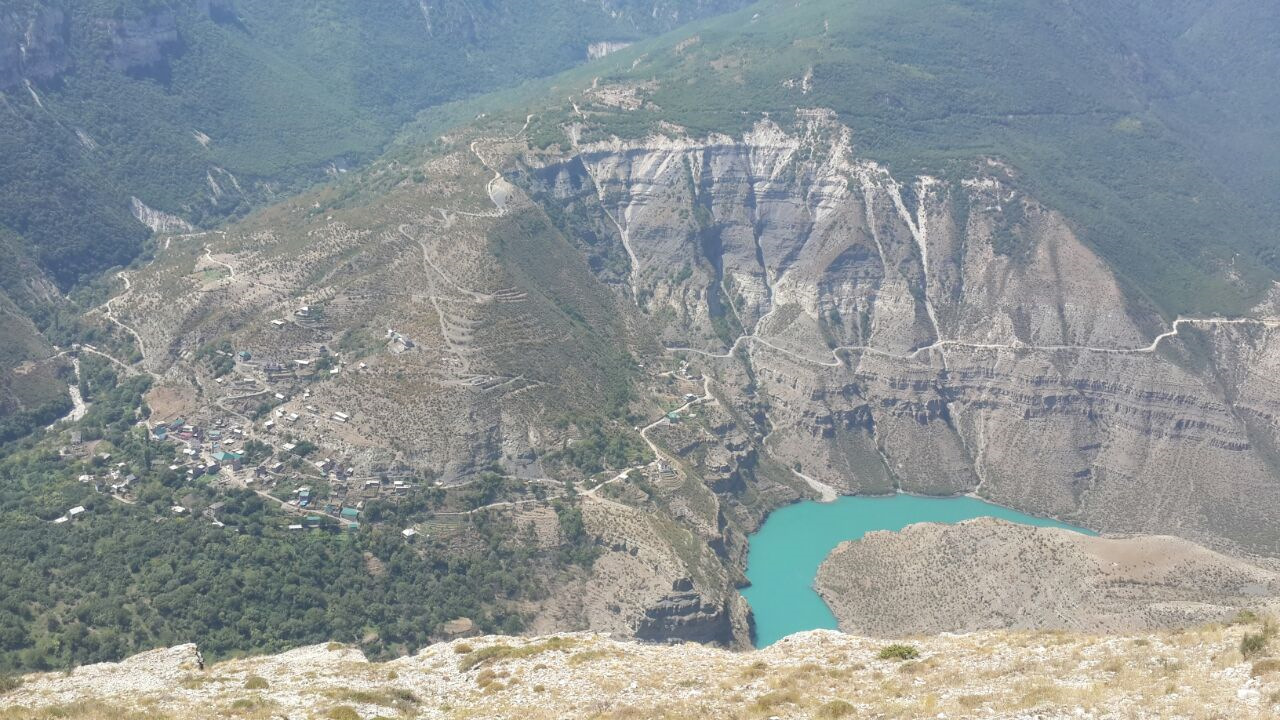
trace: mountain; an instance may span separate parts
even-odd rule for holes
[[[749,645],[752,619],[740,593],[749,535],[774,507],[832,493],[969,494],[1106,533],[1174,535],[1228,556],[1277,554],[1277,367],[1274,235],[1265,161],[1234,177],[1226,157],[1275,131],[1268,76],[1275,17],[1248,4],[1197,0],[1168,5],[1128,0],[1095,7],[1055,1],[763,2],[623,49],[578,69],[420,114],[368,165],[206,232],[161,232],[151,262],[124,271],[121,292],[90,315],[104,338],[78,355],[89,414],[78,424],[29,440],[0,463],[4,540],[25,553],[5,579],[23,594],[1,617],[8,668],[54,668],[197,638],[211,657],[338,639],[380,656],[411,652],[470,620],[485,632],[607,631],[625,637]],[[58,604],[35,590],[47,575],[58,583]],[[215,473],[204,463],[215,431],[220,449]],[[1239,132],[1213,137],[1221,113]],[[89,563],[83,548],[118,548]],[[202,439],[199,463],[181,449]],[[55,524],[80,504],[88,515]]]
[[[121,663],[81,667],[71,672],[29,676],[0,697],[8,715],[19,720],[52,716],[76,719],[141,715],[175,720],[208,716],[212,710],[247,717],[332,717],[492,718],[625,717],[697,718],[712,717],[841,718],[878,716],[976,718],[1119,716],[1148,713],[1153,717],[1211,714],[1260,719],[1275,715],[1280,677],[1274,657],[1240,656],[1241,639],[1258,632],[1257,625],[1243,623],[1175,632],[1098,635],[1071,633],[986,632],[913,639],[909,645],[824,631],[796,634],[762,651],[737,653],[691,644],[671,646],[627,642],[594,634],[566,634],[527,638],[488,636],[437,644],[415,655],[372,664],[357,649],[337,643],[307,647],[274,656],[243,658],[207,665],[193,644],[140,654]]]
[[[93,281],[108,268],[127,265],[145,253],[152,231],[179,232],[212,225],[375,157],[399,126],[425,108],[558,71],[691,19],[743,5],[738,0],[602,0],[596,4],[566,0],[538,5],[427,0],[377,0],[373,2],[266,2],[255,0],[132,0],[110,1],[16,0],[0,5],[0,228],[21,272],[0,274],[0,291],[43,331],[67,321],[53,318],[87,308],[61,302],[58,293]],[[0,388],[0,417],[16,426],[31,404]],[[3,337],[18,347],[30,330],[5,327]],[[40,350],[22,354],[21,361],[40,361],[50,354]],[[16,364],[4,360],[5,387]],[[24,283],[48,285],[33,296]],[[65,332],[49,339],[66,345]]]

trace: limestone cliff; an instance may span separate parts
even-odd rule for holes
[[[789,131],[765,121],[743,136],[688,137],[677,131],[640,141],[606,141],[580,145],[569,157],[529,154],[511,171],[536,201],[573,217],[600,277],[625,292],[668,348],[715,373],[735,403],[763,403],[769,454],[819,480],[851,492],[976,493],[1001,503],[1107,530],[1180,533],[1221,544],[1274,552],[1280,541],[1267,517],[1280,507],[1280,485],[1272,481],[1280,395],[1263,380],[1280,357],[1273,319],[1180,319],[1171,324],[1128,294],[1105,263],[1075,236],[1070,220],[1026,193],[1015,170],[993,159],[952,178],[901,177],[857,155],[856,133],[814,110]],[[749,363],[750,386],[743,392],[742,362]]]

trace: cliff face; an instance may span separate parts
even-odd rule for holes
[[[51,5],[37,4],[28,11],[0,14],[0,89],[6,89],[27,82],[48,82],[71,68],[71,22],[65,10]],[[134,16],[97,18],[93,21],[106,39],[103,58],[114,70],[147,73],[161,70],[168,59],[182,47],[176,14],[172,9],[157,9]],[[199,12],[215,19],[234,18],[234,7],[226,0],[202,0],[197,4]]]
[[[182,44],[175,12],[170,9],[160,9],[137,16],[120,19],[105,19],[99,21],[110,40],[109,65],[118,71],[145,74],[164,74],[168,58],[180,50]]]
[[[687,718],[726,717],[946,717],[950,718],[1183,717],[1266,718],[1279,711],[1280,674],[1266,652],[1245,660],[1237,649],[1244,632],[1256,632],[1256,626],[1232,626],[1169,633],[1109,636],[986,632],[911,640],[920,657],[907,663],[878,657],[886,642],[823,631],[797,634],[761,651],[734,653],[694,644],[671,646],[619,642],[599,635],[577,634],[530,638],[483,637],[430,646],[413,656],[372,664],[358,651],[337,644],[303,648],[278,655],[233,660],[205,667],[193,644],[145,653],[125,661],[27,677],[18,689],[0,695],[0,709],[13,718],[61,717],[75,719],[140,715],[175,720],[225,714],[294,719],[323,717],[490,718],[640,717]]]
[[[70,57],[68,53],[69,25],[65,14],[60,8],[36,7],[28,12],[15,11],[0,13],[0,90],[4,90],[28,81],[39,82],[51,80],[70,67]]]
[[[1280,538],[1266,518],[1280,506],[1280,485],[1272,480],[1280,394],[1261,380],[1280,357],[1272,320],[1182,320],[1172,325],[1128,297],[1107,265],[1076,238],[1067,219],[1022,191],[1016,172],[992,160],[959,178],[900,178],[857,155],[852,132],[815,111],[792,132],[764,122],[742,138],[666,136],[645,141],[583,144],[568,160],[534,156],[516,171],[535,199],[575,218],[600,277],[628,294],[666,346],[726,379],[726,392],[745,408],[762,400],[768,408],[757,432],[769,435],[768,453],[825,483],[855,492],[976,493],[1004,504],[1109,530],[1176,532],[1261,549],[1280,548]],[[745,357],[752,382],[746,391],[729,378]]]

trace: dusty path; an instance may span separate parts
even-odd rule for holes
[[[213,258],[210,247],[206,245],[204,248],[205,252],[203,257],[212,263],[226,268],[229,274],[228,279],[234,280],[236,276],[235,268],[231,265],[225,262]]]
[[[128,296],[132,291],[131,281],[125,271],[121,271],[116,274],[125,283],[125,291],[118,295],[107,300],[100,308],[107,320],[119,327],[133,337],[137,345],[140,354],[145,361],[146,354],[145,345],[140,334],[133,328],[119,320],[114,314],[113,303]]]
[[[224,411],[241,418],[247,422],[252,426],[253,420],[248,416],[227,406],[226,403],[236,400],[241,400],[268,394],[272,391],[269,389],[264,389],[253,392],[239,395],[222,397],[216,400],[215,404]]]
[[[255,490],[254,492],[261,497],[278,503],[283,510],[295,515],[321,515],[342,522],[347,522],[339,516],[328,513],[318,508],[303,508],[293,505],[289,502],[271,494],[264,490]]]
[[[482,293],[463,286],[442,270],[432,259],[425,240],[416,238],[408,232],[409,224],[402,224],[397,227],[399,233],[406,239],[419,245],[422,249],[424,265],[455,289],[478,304],[492,302],[495,298],[493,294]],[[454,298],[439,298],[448,301]]]
[[[863,352],[896,359],[911,360],[918,359],[921,355],[935,350],[942,351],[949,348],[988,350],[1065,351],[1075,351],[1127,355],[1154,354],[1163,340],[1179,335],[1179,328],[1184,325],[1216,325],[1255,324],[1270,328],[1280,327],[1280,319],[1260,318],[1197,318],[1180,316],[1172,324],[1171,329],[1156,336],[1149,345],[1138,347],[1104,347],[1077,345],[1032,345],[1020,343],[994,344],[976,343],[954,340],[940,340],[907,353],[895,353],[864,345],[845,345],[831,349],[832,361],[817,360],[780,346],[754,334],[739,336],[727,352],[717,353],[686,347],[673,346],[667,348],[667,352],[686,352],[710,358],[723,359],[731,357],[743,343],[751,342],[763,345],[799,360],[824,367],[838,367],[844,364],[837,354],[842,351]]]

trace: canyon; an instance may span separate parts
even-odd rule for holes
[[[582,499],[587,524],[606,551],[591,573],[542,604],[532,629],[586,628],[746,645],[750,612],[738,595],[748,536],[771,508],[818,493],[811,481],[847,493],[971,494],[996,503],[1108,533],[1174,533],[1223,552],[1274,552],[1280,488],[1272,481],[1278,394],[1267,378],[1278,360],[1273,306],[1265,302],[1248,318],[1167,318],[1134,296],[1072,229],[1070,220],[1025,193],[1015,170],[991,158],[952,177],[900,177],[857,154],[856,132],[822,111],[808,111],[789,129],[764,119],[743,136],[692,137],[677,129],[639,141],[607,140],[538,150],[523,137],[535,115],[505,131],[481,130],[450,136],[420,159],[427,184],[402,180],[374,201],[335,204],[326,190],[285,203],[221,234],[175,236],[155,264],[132,276],[132,289],[114,305],[115,317],[144,341],[146,369],[171,388],[197,386],[200,401],[251,408],[206,379],[194,357],[212,327],[265,362],[290,363],[328,349],[368,370],[336,374],[310,389],[311,404],[346,408],[355,418],[342,428],[298,426],[290,431],[368,464],[428,468],[448,486],[495,462],[526,478],[544,477],[547,453],[572,441],[576,425],[550,422],[564,412],[597,413],[600,386],[625,382],[639,417],[659,417],[644,434],[669,472],[649,466]],[[661,418],[663,397],[705,392],[708,399],[676,422]],[[414,340],[414,351],[387,354],[376,341],[353,346],[351,338],[383,335],[387,327]],[[324,321],[271,323],[300,305],[324,308]],[[515,508],[515,518],[536,522],[541,510]],[[622,377],[612,359],[620,351],[631,358]],[[569,141],[582,133],[566,121]]]

